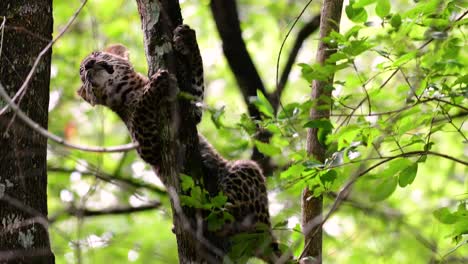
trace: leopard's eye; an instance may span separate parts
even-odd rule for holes
[[[114,72],[113,66],[105,62],[101,63],[100,64],[108,74],[113,74]]]

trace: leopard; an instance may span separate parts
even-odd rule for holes
[[[83,59],[80,65],[80,77],[83,85],[78,89],[77,94],[92,106],[99,105],[109,108],[119,116],[126,126],[134,142],[138,143],[137,151],[140,157],[154,168],[158,168],[162,161],[162,146],[160,139],[165,132],[160,129],[162,111],[167,111],[168,106],[178,100],[180,92],[177,85],[178,81],[175,75],[171,73],[166,69],[160,69],[149,78],[135,70],[129,58],[129,51],[123,44],[113,44],[101,51],[95,51]],[[222,233],[227,237],[231,237],[247,232],[251,233],[259,226],[266,226],[270,241],[267,249],[255,250],[251,254],[273,264],[281,255],[278,243],[272,234],[271,227],[265,178],[261,169],[256,162],[249,160],[227,160],[214,148],[204,136],[198,133],[198,143],[202,165],[205,169],[215,175],[219,189],[227,198],[226,209],[234,218],[233,223],[227,223]],[[186,25],[180,25],[173,30],[172,47],[177,56],[189,65],[190,75],[190,98],[195,110],[195,118],[198,123],[201,119],[204,91],[203,65],[194,30]]]

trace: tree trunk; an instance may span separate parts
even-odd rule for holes
[[[9,111],[0,117],[0,263],[54,263],[54,256],[51,251],[47,227],[47,178],[46,167],[47,139],[32,130],[15,117],[13,112]],[[10,96],[14,95],[22,85],[40,51],[51,41],[53,28],[52,7],[52,0],[38,0],[34,1],[20,0],[1,0],[0,5],[0,24],[3,20],[5,26],[0,51],[0,82]],[[47,127],[48,119],[49,86],[50,74],[51,52],[47,52],[38,66],[20,103],[21,109],[32,119],[43,127]],[[0,100],[0,108],[4,107],[6,103]]]
[[[313,190],[307,188],[303,191],[302,198],[302,225],[305,232],[305,246],[303,255],[313,257],[316,259],[315,263],[322,263],[322,224],[323,196],[313,197]],[[322,41],[326,37],[333,31],[339,32],[339,27],[343,2],[343,0],[324,0],[321,13],[320,30],[320,39],[316,56],[316,62],[323,65],[328,57],[335,52],[335,47],[331,47]],[[312,90],[311,99],[315,102],[317,102],[316,106],[311,109],[310,116],[311,120],[318,119],[330,119],[331,101],[331,95],[332,89],[329,88],[333,85],[333,75],[326,81],[320,81],[314,80],[312,84]],[[319,142],[318,132],[317,128],[308,129],[307,138],[307,153],[317,160],[323,163],[325,160],[326,147]],[[313,228],[304,228],[307,226]]]
[[[167,118],[163,130],[168,131],[169,139],[165,141],[167,145],[161,148],[169,150],[163,154],[161,165],[159,169],[159,176],[163,179],[171,197],[171,204],[173,213],[174,231],[177,239],[179,259],[180,263],[222,263],[223,247],[223,241],[214,234],[207,231],[203,223],[201,213],[194,209],[181,206],[178,197],[181,193],[179,173],[183,173],[190,176],[213,196],[219,192],[215,175],[207,175],[201,166],[201,158],[198,148],[198,133],[196,128],[197,122],[191,113],[193,106],[184,99],[178,101],[172,116]],[[182,80],[190,80],[189,76],[182,75],[191,73],[187,70],[191,65],[183,65],[175,57],[172,46],[173,29],[182,24],[182,18],[178,1],[168,0],[137,0],[138,8],[140,15],[144,37],[145,51],[149,69],[148,76],[152,75],[160,69],[166,69],[179,80],[178,86],[181,91],[189,92],[190,88]]]

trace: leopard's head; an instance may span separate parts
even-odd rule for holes
[[[93,106],[97,104],[110,106],[112,97],[118,96],[124,86],[128,83],[128,79],[133,75],[136,74],[129,60],[128,51],[126,47],[120,44],[115,44],[108,47],[103,51],[97,51],[93,52],[83,60],[80,66],[80,76],[83,84],[76,93]]]

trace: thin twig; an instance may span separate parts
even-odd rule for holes
[[[68,215],[80,217],[94,217],[99,216],[118,215],[122,215],[152,210],[159,208],[163,204],[159,201],[153,201],[147,204],[135,207],[131,206],[120,206],[98,210],[95,210],[87,208],[76,208],[72,206],[68,208],[63,212],[49,218],[49,225],[61,219],[63,216]]]
[[[269,97],[270,100],[276,112],[277,111],[281,98],[283,92],[289,78],[290,73],[295,62],[298,54],[300,50],[306,39],[318,29],[320,24],[320,15],[316,15],[306,24],[302,27],[297,35],[296,39],[290,52],[278,83],[275,90]],[[279,65],[276,66],[279,67]]]
[[[41,135],[53,141],[66,147],[83,151],[92,152],[120,152],[129,151],[134,149],[138,147],[138,143],[130,143],[125,145],[109,147],[96,147],[84,146],[71,143],[60,137],[48,131],[28,117],[12,100],[8,95],[5,90],[2,84],[0,82],[0,95],[2,99],[6,101],[9,106],[18,116],[23,122],[35,131]]]
[[[301,11],[300,13],[295,19],[293,23],[286,34],[281,44],[277,59],[276,64],[276,70],[275,79],[276,89],[278,89],[279,85],[279,66],[283,48],[290,34],[294,28],[296,24],[302,16],[308,7],[312,2],[312,0],[311,0],[307,2],[307,3]]]
[[[0,27],[1,28],[0,43],[0,59],[2,55],[3,43],[4,31],[6,22],[6,18],[7,17],[3,16],[3,21]]]
[[[75,20],[82,10],[86,4],[88,0],[83,0],[80,6],[75,12],[64,27],[54,39],[50,41],[44,49],[40,52],[35,61],[31,69],[22,85],[13,98],[14,101],[19,97],[25,94],[27,88],[42,58],[49,50],[54,44],[57,40],[61,38]],[[8,104],[0,112],[1,116],[8,108]],[[18,105],[20,104],[21,98],[18,101]]]

